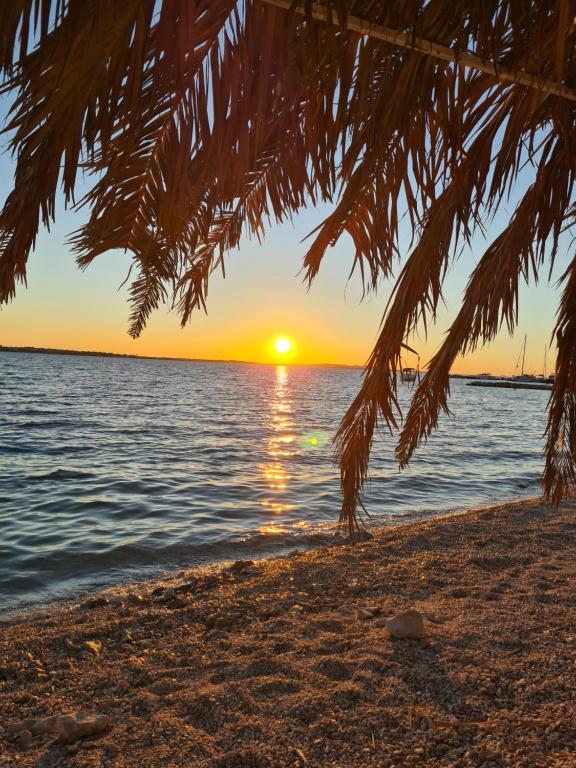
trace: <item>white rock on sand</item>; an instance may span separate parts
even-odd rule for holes
[[[26,721],[22,723],[19,730],[23,732],[27,731],[31,734],[38,735],[49,733],[55,733],[64,741],[73,742],[80,738],[102,732],[109,724],[109,718],[104,715],[80,711],[69,713]]]
[[[425,629],[423,617],[421,613],[414,609],[409,609],[395,615],[394,617],[385,621],[385,626],[393,637],[400,639],[421,639],[425,637]]]

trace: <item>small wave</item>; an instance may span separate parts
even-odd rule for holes
[[[35,474],[31,474],[26,477],[27,482],[28,481],[61,480],[61,481],[72,480],[92,479],[94,477],[94,473],[81,470],[73,469],[56,468],[45,472]]]
[[[295,549],[321,546],[331,542],[341,498],[330,442],[308,451],[299,437],[310,434],[331,436],[355,393],[360,372],[334,369],[287,369],[279,380],[275,367],[111,360],[67,357],[57,360],[36,355],[13,355],[1,392],[0,486],[0,590],[7,601],[37,601],[180,566],[200,565],[223,560],[264,557]],[[526,399],[521,410],[505,390],[484,399],[455,380],[451,405],[458,418],[443,421],[424,451],[415,456],[407,473],[397,472],[391,436],[376,436],[365,502],[375,522],[404,520],[530,493],[538,483],[543,445],[544,407],[542,398]],[[271,440],[280,435],[297,436],[290,444]],[[280,413],[282,432],[272,429]]]

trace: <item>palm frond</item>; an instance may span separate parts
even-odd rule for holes
[[[515,327],[519,281],[552,269],[562,230],[574,223],[573,175],[576,104],[576,1],[485,0],[479,4],[461,0],[326,0],[321,4],[306,0],[17,0],[0,4],[0,69],[11,106],[6,126],[16,160],[14,185],[0,213],[0,302],[13,299],[18,281],[26,281],[26,264],[40,227],[53,222],[59,188],[67,205],[75,205],[79,169],[94,182],[80,204],[90,209],[87,223],[71,239],[82,269],[104,252],[118,247],[130,252],[139,273],[131,288],[130,334],[141,333],[151,312],[161,303],[171,302],[186,323],[195,309],[206,308],[209,278],[245,235],[262,238],[267,227],[318,201],[331,201],[334,210],[314,232],[303,262],[306,280],[313,281],[329,248],[346,233],[352,238],[351,270],[359,273],[364,290],[376,290],[382,279],[398,275],[361,387],[338,432],[343,502],[342,519],[353,531],[374,435],[379,426],[400,432],[396,457],[403,466],[448,408],[448,374],[456,356],[491,340],[501,326]],[[395,388],[407,339],[436,320],[448,267],[531,172],[534,179],[502,231],[473,270],[457,317],[416,391],[405,422]],[[547,493],[558,500],[575,477],[573,345],[574,266],[566,273],[557,329],[557,377],[551,401],[544,483]],[[400,237],[402,219],[410,226],[409,248]]]

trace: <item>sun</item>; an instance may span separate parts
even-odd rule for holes
[[[292,344],[290,340],[284,336],[280,336],[274,340],[274,348],[277,353],[281,355],[287,354],[292,348]]]

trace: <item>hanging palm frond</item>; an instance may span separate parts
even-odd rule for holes
[[[338,432],[343,500],[342,519],[353,531],[375,430],[380,426],[400,431],[396,454],[402,467],[436,426],[441,411],[448,411],[449,372],[456,356],[490,341],[503,325],[512,333],[517,321],[519,284],[552,269],[561,233],[575,222],[576,3],[569,0],[484,0],[481,4],[460,0],[325,0],[121,0],[17,0],[0,4],[0,69],[11,106],[6,126],[17,162],[13,187],[0,214],[0,300],[9,301],[26,275],[26,264],[41,224],[51,224],[59,187],[67,205],[74,205],[78,169],[96,180],[80,204],[89,207],[88,221],[71,239],[83,269],[105,251],[120,247],[132,254],[138,274],[131,288],[131,335],[138,336],[158,303],[171,300],[186,323],[194,309],[205,308],[210,277],[245,234],[261,238],[268,223],[284,220],[316,201],[333,202],[333,212],[319,225],[303,258],[307,280],[313,281],[329,248],[346,233],[354,243],[350,271],[357,270],[365,290],[376,290],[383,279],[398,274],[361,387]],[[544,486],[549,496],[560,500],[576,478],[576,262],[574,257],[563,278],[564,290],[557,322],[557,373],[550,404]],[[405,420],[396,395],[406,339],[435,320],[448,267],[505,201],[521,195],[506,225],[473,269],[458,315],[415,390]],[[403,257],[398,233],[403,218],[413,233],[408,256]]]

